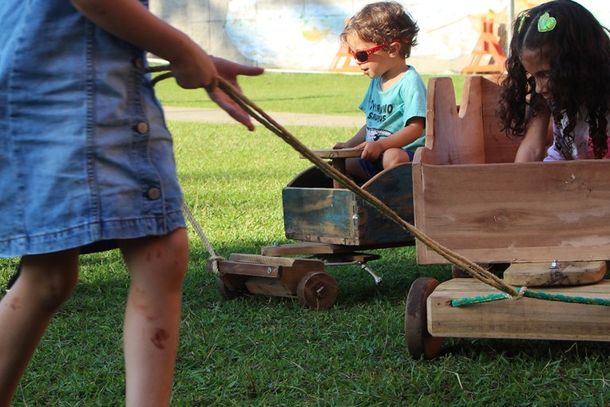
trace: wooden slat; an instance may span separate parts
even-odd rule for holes
[[[261,264],[238,262],[226,260],[220,260],[218,263],[218,267],[220,274],[232,274],[248,276],[256,276],[270,278],[277,278],[279,275],[280,266],[274,266]]]
[[[412,224],[414,220],[413,212],[412,177],[412,166],[409,162],[380,172],[361,187],[378,198],[405,220]],[[359,219],[359,245],[390,244],[412,245],[414,241],[410,233],[389,219],[376,208],[361,198],[357,198]]]
[[[355,197],[352,192],[344,189],[322,188],[299,188],[285,187],[282,193],[284,216],[284,228],[287,237],[291,239],[314,242],[321,242],[335,244],[354,245],[358,244],[357,223],[353,221],[356,209]]]
[[[591,284],[597,283],[603,279],[607,270],[605,261],[597,261],[595,262],[559,262],[552,267],[550,262],[540,263],[516,263],[512,264],[504,271],[503,280],[508,284],[516,286],[538,287],[543,286],[571,286]]]
[[[568,303],[527,298],[516,300],[504,300],[453,308],[448,302],[453,299],[486,294],[498,291],[474,279],[453,279],[439,285],[430,296],[427,303],[428,330],[433,336],[448,337],[501,338],[610,341],[610,308],[604,306]],[[597,284],[576,287],[554,288],[544,288],[544,292],[587,297],[610,299],[610,280],[604,280]]]
[[[453,84],[450,78],[431,78],[428,86],[426,137],[426,151],[424,155],[423,162],[435,164],[450,164],[481,163],[485,162],[484,152],[483,125],[481,117],[481,77],[468,77],[464,84],[463,98],[459,113],[456,106]]]
[[[296,243],[277,245],[265,246],[261,248],[261,255],[266,256],[282,256],[320,254],[329,254],[333,253],[333,245],[325,243],[307,242],[300,243]]]
[[[311,150],[315,155],[321,158],[327,159],[342,158],[346,158],[359,157],[362,152],[362,148],[346,148],[344,149],[323,149]]]
[[[241,262],[259,264],[266,265],[281,266],[285,266],[289,267],[293,265],[296,259],[292,258],[282,257],[274,257],[252,254],[233,253],[229,256],[229,260],[235,262]]]
[[[483,124],[484,145],[485,159],[485,163],[510,163],[514,162],[515,155],[521,140],[520,138],[509,137],[505,132],[501,131],[497,113],[499,104],[501,89],[499,84],[502,77],[492,80],[485,78],[480,78],[481,92],[481,116]]]
[[[572,162],[512,164],[459,165],[445,166],[414,164],[414,193],[416,225],[434,240],[476,262],[486,263],[501,262],[544,262],[556,259],[562,261],[581,261],[606,260],[610,253],[610,176],[610,160],[580,160]],[[447,262],[442,258],[417,241],[417,261],[423,264]]]
[[[258,277],[253,277],[246,280],[245,285],[248,290],[251,294],[254,294],[270,296],[291,297],[293,294],[280,280],[274,279],[270,279]]]

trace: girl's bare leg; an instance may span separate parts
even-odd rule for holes
[[[188,253],[188,245],[186,229],[179,229],[165,236],[121,241],[120,247],[131,276],[131,280],[124,325],[124,349],[125,353],[127,392],[126,403],[127,407],[142,406],[168,406],[170,401],[179,331],[182,283],[187,269]]]
[[[71,295],[77,282],[78,276],[78,249],[55,253],[24,257],[21,274],[11,289],[0,301],[0,407],[8,406],[10,402],[21,377],[53,315],[62,303]]]

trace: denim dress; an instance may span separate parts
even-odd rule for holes
[[[171,136],[167,130],[162,111],[151,86],[143,51],[109,34],[86,19],[66,0],[0,0],[0,219],[0,258],[53,252],[100,242],[166,234],[185,225],[181,210],[182,196],[177,177]]]

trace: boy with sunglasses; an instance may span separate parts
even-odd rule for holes
[[[334,149],[355,147],[362,148],[361,158],[351,158],[346,160],[346,172],[358,181],[364,182],[382,170],[411,161],[416,148],[424,145],[424,132],[426,109],[426,91],[423,81],[414,68],[405,62],[410,55],[411,47],[416,45],[416,36],[419,30],[418,26],[400,4],[391,1],[368,4],[348,21],[340,37],[347,46],[363,72],[372,79],[364,98],[359,107],[366,115],[366,123],[349,141],[335,144]]]

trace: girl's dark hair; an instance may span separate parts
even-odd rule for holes
[[[514,21],[513,34],[506,64],[507,78],[503,81],[499,113],[502,129],[512,136],[523,136],[529,120],[543,109],[545,101],[535,90],[535,82],[533,77],[528,76],[520,60],[522,51],[526,49],[540,52],[541,57],[549,59],[550,73],[548,80],[548,90],[552,100],[550,107],[554,122],[558,125],[563,115],[567,116],[568,122],[562,135],[562,143],[567,146],[561,150],[567,159],[571,158],[572,143],[574,136],[573,132],[579,115],[589,124],[589,135],[596,158],[603,158],[608,150],[606,133],[610,94],[610,42],[608,32],[586,8],[571,0],[554,0],[523,12]],[[544,19],[553,18],[555,23],[554,28],[548,31],[538,29],[539,20],[546,12]]]
[[[419,28],[417,24],[399,3],[393,1],[372,3],[367,5],[355,15],[349,19],[343,31],[340,36],[341,41],[345,42],[348,35],[353,32],[357,34],[363,41],[379,44],[388,44],[393,41],[399,41],[401,44],[400,54],[407,59],[410,55],[412,47],[417,45],[416,38]]]

